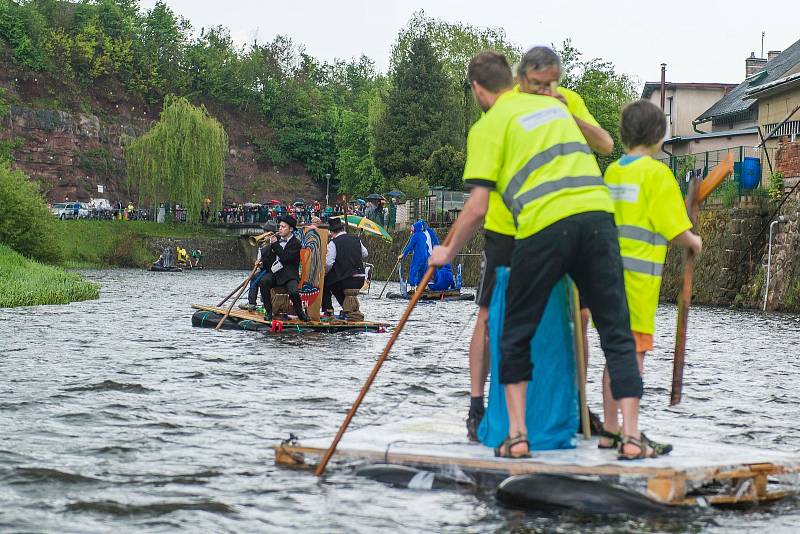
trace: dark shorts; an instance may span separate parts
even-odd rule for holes
[[[490,303],[496,278],[496,268],[503,266],[510,266],[515,241],[514,236],[510,236],[487,230],[485,233],[485,245],[481,260],[481,271],[478,289],[476,298],[476,302],[479,306],[488,307]]]

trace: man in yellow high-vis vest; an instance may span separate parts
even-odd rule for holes
[[[485,113],[469,132],[465,181],[473,186],[448,247],[436,247],[431,257],[431,265],[447,264],[479,227],[491,202],[501,202],[512,212],[516,230],[503,333],[500,382],[505,385],[509,417],[509,437],[496,452],[505,457],[529,456],[525,420],[525,392],[531,377],[530,343],[554,284],[566,273],[572,276],[594,315],[609,368],[613,396],[620,402],[625,440],[619,451],[626,456],[651,457],[655,453],[640,436],[638,425],[638,409],[643,387],[635,356],[635,346],[630,329],[612,201],[590,149],[567,108],[555,99],[526,93],[527,57],[523,57],[519,69],[523,93],[514,93],[512,73],[504,56],[493,52],[483,52],[474,57],[469,66],[469,77],[474,97]]]
[[[468,438],[472,441],[478,441],[477,428],[484,414],[484,390],[489,366],[487,345],[488,331],[486,327],[489,305],[492,297],[496,267],[510,265],[515,239],[516,229],[512,214],[496,192],[491,192],[484,225],[485,246],[482,253],[481,270],[476,300],[479,310],[469,347],[470,393],[470,407],[466,422]],[[527,52],[530,62],[528,78],[534,81],[526,85],[526,89],[540,95],[551,96],[564,103],[593,151],[602,155],[609,155],[613,147],[613,141],[609,133],[603,129],[592,115],[581,97],[574,91],[556,85],[561,73],[560,57],[551,47],[537,46]],[[582,309],[582,330],[584,334],[584,354],[588,362],[588,346],[586,335],[589,318],[588,310]],[[473,171],[468,168],[465,177],[467,187],[476,186],[471,177]],[[520,87],[516,85],[513,92],[520,93]]]

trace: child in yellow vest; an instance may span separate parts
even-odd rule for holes
[[[615,203],[615,219],[618,229],[631,327],[635,339],[638,364],[642,374],[645,352],[653,350],[653,338],[662,272],[669,241],[699,254],[702,248],[702,238],[691,232],[692,228],[678,184],[669,167],[651,157],[659,151],[666,132],[665,116],[657,106],[644,99],[630,104],[623,110],[620,131],[622,143],[628,153],[609,166],[604,177]],[[611,396],[607,368],[603,376],[604,420],[604,431],[598,445],[602,448],[616,447],[619,442],[618,406]],[[661,455],[673,449],[669,444],[650,443]]]

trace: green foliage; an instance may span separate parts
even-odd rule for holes
[[[205,197],[212,199],[212,211],[220,208],[222,201],[222,189],[224,173],[224,160],[228,150],[227,135],[219,122],[208,114],[204,107],[195,107],[184,98],[166,98],[160,119],[149,132],[131,143],[126,150],[126,160],[130,177],[139,187],[139,201],[156,205],[168,201],[181,204],[187,208],[187,220],[193,222],[198,221]]]
[[[490,28],[478,27],[461,23],[453,23],[429,17],[421,10],[414,13],[406,25],[400,32],[392,51],[391,65],[397,65],[415,38],[423,37],[429,41],[437,58],[441,61],[443,69],[451,84],[451,93],[457,101],[460,112],[453,117],[462,133],[461,144],[453,145],[459,148],[464,148],[469,127],[480,117],[480,110],[472,97],[466,75],[467,66],[472,57],[482,50],[491,49],[505,54],[511,64],[519,60],[521,53],[519,47],[509,42],[504,30],[500,28]]]
[[[726,180],[719,186],[715,192],[715,196],[717,196],[725,207],[729,208],[733,206],[739,198],[740,195],[739,184],[733,180]]]
[[[66,304],[70,302],[94,299],[99,298],[99,285],[85,280],[79,274],[67,272],[57,267],[47,266],[24,257],[7,246],[0,244],[0,308],[49,304]]]
[[[628,75],[617,73],[613,63],[596,58],[588,60],[581,60],[582,54],[572,44],[568,38],[558,51],[562,60],[562,85],[577,92],[584,100],[587,107],[603,129],[609,132],[614,142],[614,148],[612,154],[606,157],[597,157],[602,170],[622,155],[623,149],[619,136],[619,128],[622,107],[637,98],[636,85]]]
[[[450,145],[445,145],[433,152],[423,165],[422,176],[430,184],[437,186],[443,186],[448,189],[453,190],[461,190],[463,187],[463,171],[465,163],[465,154]]]
[[[63,259],[63,251],[56,236],[58,222],[51,214],[39,192],[37,185],[20,172],[11,170],[9,163],[0,161],[0,234],[0,242],[14,249],[22,255],[49,263],[57,263]]]
[[[415,176],[406,176],[397,181],[396,188],[405,194],[407,199],[412,200],[423,198],[428,194],[430,187],[428,183],[422,178]]]
[[[784,177],[782,173],[778,172],[773,172],[769,178],[769,184],[768,188],[769,198],[773,201],[779,201],[783,198],[785,185],[784,182]]]
[[[458,119],[458,104],[451,90],[452,86],[444,71],[441,61],[437,57],[427,37],[417,37],[410,42],[407,50],[399,51],[397,63],[394,67],[392,87],[388,91],[385,112],[376,126],[376,136],[374,157],[376,166],[387,179],[394,180],[406,175],[419,175],[422,171],[424,163],[433,152],[445,145],[462,146],[462,134]]]

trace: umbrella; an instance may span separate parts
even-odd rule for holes
[[[304,199],[302,198],[295,198],[293,202],[293,205],[304,205],[305,203]]]
[[[356,199],[358,203],[362,204],[366,204],[366,201],[360,198],[359,198],[357,199]]]
[[[347,226],[362,230],[366,233],[378,236],[386,240],[391,242],[392,238],[388,232],[380,225],[369,219],[368,218],[354,215],[347,215]],[[342,216],[337,216],[336,218],[342,218]]]
[[[368,201],[369,200],[384,200],[382,196],[378,194],[374,193],[367,196]]]
[[[272,199],[271,201],[270,199],[270,203],[275,204],[281,204],[281,201],[274,199]]]
[[[394,190],[387,193],[387,196],[392,197],[400,197],[404,196],[404,193],[400,191],[396,190]]]

